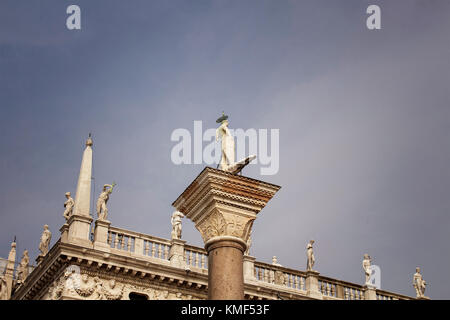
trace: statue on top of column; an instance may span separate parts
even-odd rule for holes
[[[72,214],[75,203],[72,197],[70,192],[66,192],[65,195],[66,199],[67,199],[64,204],[65,210],[63,214],[63,215],[67,222],[69,218]]]
[[[315,241],[314,240],[310,240],[307,246],[307,271],[313,271],[313,267],[315,263],[315,257],[313,251],[313,245]]]
[[[49,249],[49,247],[52,235],[49,229],[49,227],[48,225],[44,225],[44,230],[41,236],[40,244],[39,245],[39,249],[40,251],[42,256],[44,256],[48,253]]]
[[[219,128],[216,131],[216,141],[221,140],[221,160],[219,165],[219,169],[225,171],[235,174],[239,173],[246,165],[256,158],[256,155],[252,155],[242,160],[235,162],[235,148],[234,137],[232,136],[228,127],[228,116],[223,113],[222,112],[222,116],[215,121],[220,124]]]
[[[179,211],[174,211],[171,218],[172,229],[171,236],[172,239],[181,239],[182,231],[182,220],[180,219],[184,218],[184,214]]]
[[[416,291],[416,295],[418,299],[419,298],[425,297],[426,282],[424,281],[422,276],[420,272],[420,268],[418,267],[416,267],[416,272],[413,277],[413,285]]]
[[[114,183],[112,185],[106,184],[103,186],[103,190],[98,199],[96,209],[99,221],[100,220],[107,220],[108,210],[108,209],[106,205],[109,199],[110,195],[111,194],[116,183],[112,182]]]
[[[28,250],[24,250],[23,255],[21,259],[20,263],[18,267],[18,281],[20,282],[24,282],[28,275],[29,271],[29,257]]]
[[[365,275],[365,285],[370,285],[370,278],[372,270],[371,269],[371,258],[368,254],[364,254],[364,259],[363,257],[362,265]]]

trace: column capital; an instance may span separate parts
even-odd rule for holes
[[[192,220],[199,231],[205,244],[209,243],[223,237],[232,237],[222,240],[230,240],[242,243],[245,250],[248,237],[257,214],[261,211],[280,188],[279,186],[243,176],[233,174],[220,170],[209,167],[206,167],[178,198],[172,205],[179,211],[183,213],[186,217]]]

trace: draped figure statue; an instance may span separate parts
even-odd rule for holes
[[[228,127],[228,116],[223,113],[221,117],[216,120],[216,122],[221,124],[216,131],[216,141],[221,140],[221,160],[219,165],[219,169],[225,171],[235,174],[239,173],[249,163],[256,158],[256,155],[252,155],[241,160],[235,163],[235,148],[234,137],[232,136]]]

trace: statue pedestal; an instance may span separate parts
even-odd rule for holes
[[[312,270],[306,272],[306,274],[305,287],[307,292],[307,296],[317,299],[323,299],[322,293],[319,291],[318,277],[320,273],[316,271]]]
[[[243,256],[253,223],[257,215],[280,188],[279,186],[242,176],[235,175],[221,170],[206,167],[179,197],[173,204],[176,209],[192,220],[202,236],[208,255],[208,298],[214,300],[224,300],[233,299],[240,300],[244,298],[243,274]]]
[[[377,300],[377,298],[376,287],[369,285],[365,285],[363,286],[364,294],[364,299],[367,300]]]
[[[243,260],[243,266],[244,280],[251,280],[249,281],[255,280],[254,267],[254,263],[256,259],[255,257],[247,256],[249,255],[244,255]]]
[[[171,265],[175,267],[183,268],[186,266],[184,254],[184,245],[187,242],[179,239],[172,239],[172,241],[169,253],[169,260]]]
[[[73,214],[70,217],[67,223],[69,227],[68,234],[68,242],[77,244],[91,247],[92,243],[90,240],[90,230],[91,224],[93,220],[90,216],[81,215],[77,215]]]
[[[68,241],[69,226],[66,222],[60,229],[61,237],[61,242],[63,243],[67,243]]]
[[[109,244],[108,243],[108,236],[109,228],[111,224],[111,222],[106,220],[96,220],[95,222],[94,239],[94,249],[98,249],[100,250],[109,252],[111,248]]]

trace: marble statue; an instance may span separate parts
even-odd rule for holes
[[[103,186],[103,190],[98,199],[96,208],[99,221],[100,220],[107,220],[108,210],[106,205],[112,192],[114,187],[117,184],[113,183],[112,185],[106,184]]]
[[[171,218],[172,229],[171,236],[172,239],[181,239],[182,231],[182,220],[180,219],[184,218],[184,214],[178,211],[174,211]]]
[[[244,253],[245,255],[249,255],[250,248],[252,243],[252,230],[251,230],[246,243],[246,249]]]
[[[416,269],[416,272],[413,277],[413,285],[416,291],[416,295],[418,299],[419,298],[425,297],[425,293],[426,283],[423,279],[423,278],[420,272],[420,268],[418,266]]]
[[[7,300],[8,298],[8,292],[7,283],[5,277],[6,276],[0,276],[0,300]]]
[[[29,257],[28,250],[24,250],[24,252],[22,258],[18,267],[18,279],[20,282],[24,282],[28,275],[29,269]]]
[[[283,266],[277,262],[277,257],[275,256],[273,256],[272,261],[272,265],[279,266]]]
[[[219,169],[225,171],[235,174],[239,173],[246,165],[256,158],[256,155],[252,155],[242,160],[235,162],[235,147],[234,138],[231,134],[228,128],[228,116],[223,113],[221,117],[216,120],[216,122],[221,124],[216,131],[216,141],[221,140],[221,160],[219,165]]]
[[[366,285],[370,285],[370,281],[371,271],[371,259],[369,255],[368,254],[364,254],[364,258],[362,262],[362,266],[365,274],[365,283]]]
[[[40,250],[42,256],[44,256],[48,253],[49,249],[49,247],[52,235],[49,229],[48,225],[44,225],[44,230],[42,234],[39,246],[39,250]]]
[[[313,245],[315,241],[314,240],[310,240],[307,246],[307,271],[312,271],[315,263],[315,257],[313,251]]]
[[[67,199],[64,204],[65,210],[63,214],[63,215],[67,223],[67,221],[72,214],[75,203],[72,197],[70,192],[66,192],[65,195],[66,199]]]

